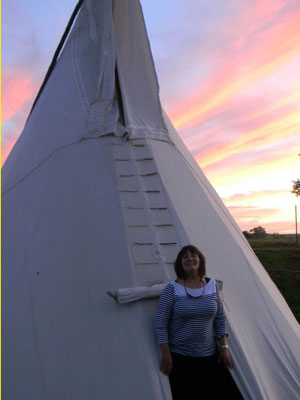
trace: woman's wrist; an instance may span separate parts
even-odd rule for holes
[[[160,345],[161,353],[163,354],[170,353],[169,344],[167,343],[161,343]]]
[[[230,347],[226,344],[219,344],[219,349],[222,350],[228,350],[229,348]]]

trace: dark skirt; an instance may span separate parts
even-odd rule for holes
[[[195,400],[199,399],[204,400],[214,400],[227,398],[233,400],[243,400],[230,374],[223,364],[218,363],[218,354],[206,357],[190,357],[181,355],[176,353],[172,353],[173,369],[169,377],[173,400]]]

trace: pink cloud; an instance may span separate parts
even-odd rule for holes
[[[217,150],[220,157],[224,155],[223,148],[225,149],[230,145],[234,144],[240,136],[244,135],[246,137],[251,131],[260,129],[269,126],[273,121],[278,121],[278,123],[288,115],[298,112],[299,104],[296,102],[281,106],[278,104],[272,107],[267,99],[261,98],[251,106],[253,110],[249,111],[249,102],[246,100],[235,106],[233,110],[229,110],[221,115],[216,119],[209,119],[204,123],[196,126],[191,130],[183,130],[182,136],[187,146],[197,159],[201,162],[214,156]],[[260,137],[254,139],[257,140],[256,147],[275,138],[273,134],[268,133],[268,138]],[[249,139],[252,143],[252,147],[254,147],[253,139]],[[286,132],[282,130],[282,135],[285,136]]]
[[[1,147],[1,166],[3,165],[7,158],[15,143],[17,139],[16,137],[11,137],[6,140],[2,140]]]
[[[268,103],[264,107],[263,102],[258,102],[258,106],[254,105],[251,113],[243,110],[247,110],[247,101],[244,106],[237,106],[235,111],[240,110],[240,116],[233,115],[230,120],[230,112],[221,114],[218,119],[212,119],[201,125],[191,133],[183,136],[188,147],[202,167],[209,167],[210,165],[219,163],[233,156],[255,150],[259,152],[260,148],[279,142],[300,133],[299,103],[297,102],[285,105],[280,108],[272,110],[268,111]],[[259,107],[266,108],[266,113],[259,111]]]
[[[15,67],[4,71],[2,83],[2,122],[3,124],[2,129],[1,164],[3,164],[16,141],[23,127],[26,116],[30,109],[31,103],[38,87],[38,78],[34,75],[34,71],[29,71],[28,68],[19,68]]]
[[[264,199],[270,197],[270,198],[284,194],[286,194],[286,190],[264,190],[266,191],[253,192],[245,194],[243,194],[237,193],[229,197],[222,199],[227,203],[238,203],[245,200],[246,198],[249,203],[253,200],[256,200],[260,198]]]
[[[220,51],[219,68],[204,84],[199,82],[198,90],[186,97],[170,110],[170,115],[176,127],[179,128],[192,125],[197,121],[198,123],[227,109],[230,101],[238,95],[250,85],[257,84],[260,80],[264,79],[287,63],[294,59],[299,54],[300,44],[300,32],[299,27],[300,11],[294,11],[283,14],[281,18],[272,25],[262,29],[258,21],[259,29],[256,30],[255,36],[248,40],[242,51],[236,51],[232,48],[226,54],[222,48]],[[262,2],[261,8],[265,10],[267,3]],[[251,10],[246,16],[251,20]],[[279,2],[277,7],[279,10]]]
[[[23,108],[27,101],[31,100],[36,91],[36,85],[34,82],[33,76],[26,70],[11,70],[5,72],[4,76],[3,85],[3,90],[2,94],[3,98],[2,102],[3,104],[2,113],[2,123],[10,119]]]
[[[236,23],[241,27],[244,27],[241,30],[241,34],[239,35],[235,44],[235,47],[239,48],[243,43],[247,42],[249,36],[261,29],[263,29],[267,23],[272,21],[285,6],[286,2],[279,0],[258,0],[251,8],[246,10],[238,16]],[[226,28],[230,29],[231,25]]]
[[[272,218],[277,214],[278,210],[274,208],[275,209],[269,208],[271,209],[264,208],[241,206],[240,207],[228,206],[228,209],[234,217],[235,218],[239,220],[239,224],[245,224],[243,223],[252,224],[255,220],[257,224],[262,223],[262,220],[266,219]]]
[[[229,205],[228,209],[234,219],[238,221],[238,224],[241,230],[249,230],[259,225],[264,227],[268,233],[280,232],[281,234],[288,233],[294,233],[295,229],[294,221],[285,219],[281,221],[278,215],[278,209],[267,208],[243,207],[230,207]]]

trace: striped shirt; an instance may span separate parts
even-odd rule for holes
[[[170,351],[188,356],[199,357],[209,356],[216,352],[216,338],[227,335],[226,324],[226,319],[221,299],[214,279],[206,278],[207,283],[203,288],[195,289],[186,288],[175,281],[169,282],[161,294],[158,307],[156,321],[156,335],[159,344],[164,343],[169,343]],[[197,298],[191,298],[190,296],[196,297],[201,296]]]

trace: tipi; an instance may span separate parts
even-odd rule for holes
[[[80,10],[61,52],[44,85],[23,132],[3,167],[3,400],[113,399],[162,400],[171,398],[168,379],[159,372],[159,356],[153,333],[153,321],[157,299],[147,299],[119,306],[106,292],[115,288],[132,288],[165,282],[174,277],[172,261],[183,244],[193,243],[203,251],[207,259],[208,274],[223,282],[223,295],[230,327],[229,343],[235,367],[232,374],[244,398],[255,400],[297,400],[300,392],[300,339],[299,326],[284,300],[248,245],[237,226],[162,111],[158,94],[158,85],[140,6],[138,0],[86,0],[79,3]]]

